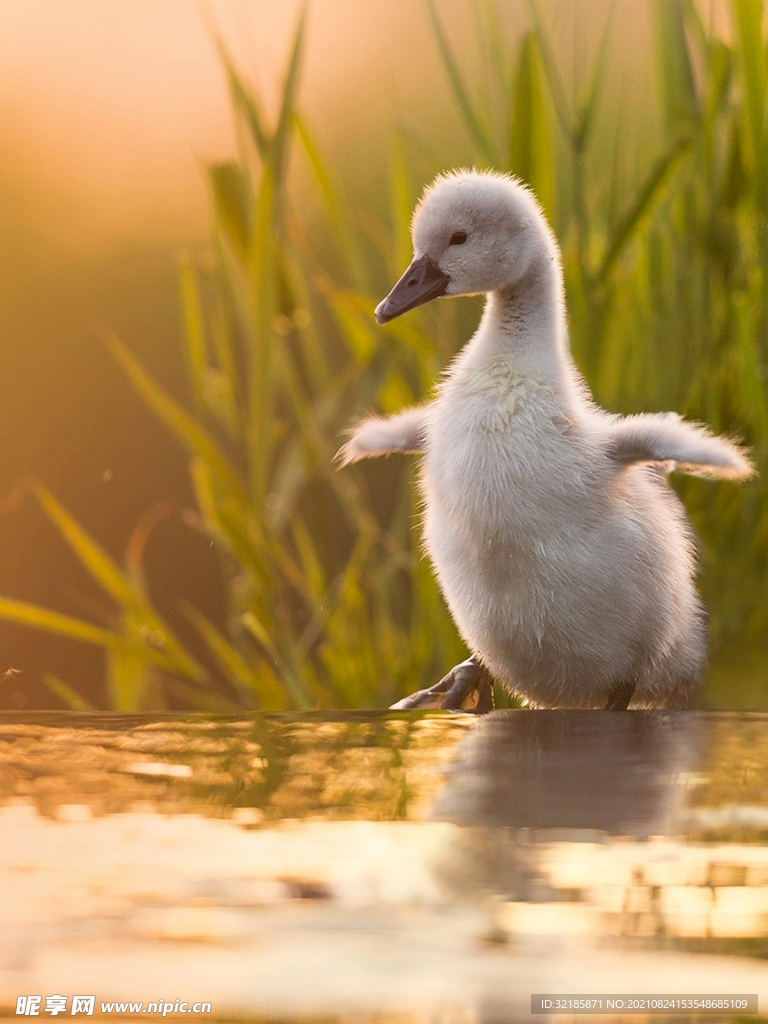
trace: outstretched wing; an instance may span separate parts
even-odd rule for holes
[[[714,435],[703,426],[687,422],[675,413],[643,414],[617,418],[609,426],[609,455],[619,464],[645,463],[666,464],[670,470],[678,470],[692,474],[734,480],[744,480],[753,475],[754,469],[746,453],[737,445],[728,439]]]
[[[428,405],[409,409],[388,418],[372,417],[361,421],[349,429],[350,438],[337,453],[336,458],[342,467],[363,459],[389,455],[395,453],[416,453],[424,451],[426,443],[428,416]]]

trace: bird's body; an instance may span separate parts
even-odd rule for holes
[[[510,179],[469,173],[440,179],[423,201],[414,226],[417,263],[427,258],[448,280],[443,294],[487,291],[486,310],[477,332],[450,367],[431,404],[387,420],[371,419],[360,425],[343,451],[346,462],[395,450],[423,452],[421,471],[426,547],[457,626],[479,666],[535,707],[604,707],[619,692],[635,707],[685,707],[706,655],[703,615],[696,593],[693,543],[681,505],[665,478],[671,467],[737,478],[749,475],[750,465],[736,447],[672,415],[617,418],[596,407],[570,358],[558,248],[531,194]],[[450,247],[474,234],[480,237],[478,255],[457,266]],[[502,248],[505,241],[525,255],[505,266]],[[485,282],[479,263],[495,260],[501,267],[491,269]]]
[[[693,685],[705,652],[701,615],[693,584],[694,562],[689,535],[678,500],[658,470],[643,465],[618,470],[609,455],[610,418],[592,405],[567,363],[563,380],[546,374],[543,368],[516,368],[513,355],[484,357],[485,331],[498,330],[492,308],[477,334],[449,374],[428,411],[425,451],[421,472],[426,546],[457,626],[471,650],[478,653],[492,674],[532,704],[548,707],[604,707],[613,688],[624,679],[636,679],[635,705],[667,702]]]

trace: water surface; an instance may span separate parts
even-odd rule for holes
[[[510,711],[481,718],[460,714],[257,715],[239,718],[8,714],[0,715],[0,897],[5,927],[0,935],[0,1006],[13,1013],[18,994],[95,992],[98,1000],[205,999],[218,1017],[500,1021],[527,1018],[531,992],[761,993],[768,999],[768,716],[758,714],[551,712]]]

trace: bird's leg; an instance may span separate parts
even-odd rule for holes
[[[391,706],[394,710],[408,710],[438,708],[454,710],[467,710],[482,714],[493,710],[493,699],[492,678],[487,670],[475,655],[456,666],[436,684],[427,689],[421,690],[399,701]]]
[[[636,686],[635,681],[630,681],[618,685],[611,691],[608,702],[605,707],[605,710],[611,710],[626,711],[633,696]]]
[[[493,711],[493,689],[492,678],[477,656],[473,656],[453,668],[437,685],[447,685],[446,695],[441,705],[442,709],[465,710],[473,710],[481,715]]]

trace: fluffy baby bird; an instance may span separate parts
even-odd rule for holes
[[[425,545],[453,618],[472,655],[434,686],[396,703],[395,708],[441,707],[491,710],[493,678],[537,708],[687,708],[703,666],[706,644],[704,614],[696,593],[694,547],[682,506],[665,478],[671,470],[741,481],[753,473],[749,460],[736,445],[672,414],[617,416],[596,407],[569,353],[563,280],[558,246],[532,192],[515,179],[497,174],[462,171],[441,176],[425,191],[412,221],[414,260],[374,314],[381,325],[438,296],[487,294],[479,329],[450,366],[430,403],[387,418],[370,418],[358,424],[339,454],[342,464],[393,453],[420,453]]]

